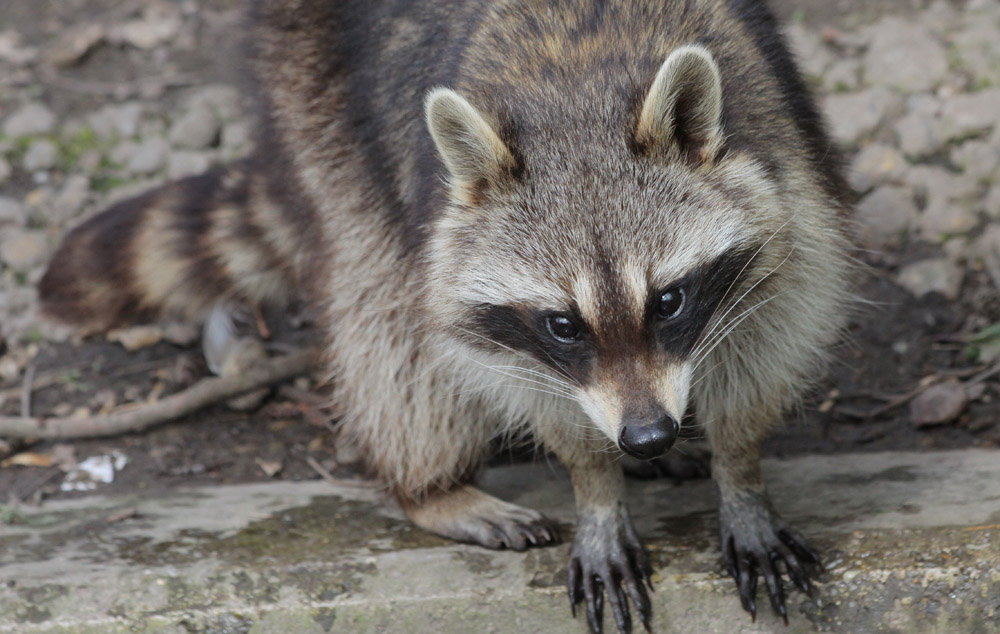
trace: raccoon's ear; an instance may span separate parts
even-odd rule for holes
[[[479,197],[487,186],[498,184],[501,179],[515,171],[517,165],[514,156],[496,132],[475,107],[452,89],[439,88],[431,91],[426,98],[425,107],[426,122],[435,144],[451,176],[451,185],[461,197],[473,201]]]
[[[688,156],[700,162],[711,162],[720,148],[723,140],[721,123],[722,103],[722,90],[719,69],[711,53],[701,45],[685,45],[674,50],[660,68],[643,103],[636,132],[636,142],[645,152],[662,153],[678,148]]]

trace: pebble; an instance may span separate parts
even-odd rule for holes
[[[251,145],[252,130],[248,121],[235,121],[226,124],[222,129],[220,145],[223,149],[232,154],[239,154],[249,149]]]
[[[885,88],[873,88],[861,92],[841,95],[829,95],[823,102],[823,109],[830,123],[832,133],[835,139],[846,146],[855,146],[862,140],[872,135],[884,122],[901,111],[903,107],[902,99]]]
[[[216,84],[201,88],[191,93],[187,100],[187,107],[192,109],[201,106],[207,106],[223,122],[233,121],[242,116],[241,95],[232,85]]]
[[[209,156],[203,153],[183,151],[180,151],[171,153],[168,160],[167,171],[168,177],[172,179],[179,179],[184,177],[202,173],[208,170],[211,164],[211,160]]]
[[[59,225],[65,225],[70,221],[76,218],[82,210],[90,194],[90,182],[88,177],[80,174],[74,174],[67,178],[66,182],[55,196],[49,206],[48,220]]]
[[[44,232],[28,230],[14,233],[5,237],[0,243],[0,260],[8,266],[17,271],[26,272],[44,263],[48,255],[48,245]]]
[[[25,219],[24,210],[20,202],[16,199],[5,196],[0,196],[0,227],[12,225],[19,225],[23,223]]]
[[[202,104],[191,108],[175,121],[171,127],[168,136],[170,143],[177,147],[196,150],[205,149],[213,145],[218,141],[221,123],[216,115],[209,106]]]
[[[852,162],[848,174],[848,182],[855,191],[863,193],[868,191],[877,185],[898,180],[905,172],[908,165],[904,157],[896,148],[883,144],[875,143],[864,147],[856,156]]]
[[[910,404],[911,423],[918,428],[949,423],[958,418],[964,410],[968,403],[968,393],[962,383],[956,379],[950,379],[939,384],[932,386],[913,399]]]
[[[59,153],[57,146],[52,141],[43,138],[33,141],[25,155],[23,161],[24,168],[29,171],[47,170],[55,167]]]
[[[894,126],[897,143],[904,154],[911,159],[921,159],[932,155],[938,152],[944,147],[945,137],[940,119],[934,115],[924,112],[915,111],[907,114],[898,120]]]
[[[131,174],[140,175],[147,175],[158,171],[165,166],[170,150],[170,145],[166,140],[160,137],[153,137],[144,140],[135,146],[134,152],[127,160],[127,169]]]
[[[15,138],[25,137],[49,133],[54,129],[56,121],[55,114],[46,106],[40,103],[30,103],[23,106],[10,115],[4,122],[2,131],[5,136]]]
[[[970,140],[952,149],[950,155],[951,163],[962,170],[964,175],[979,182],[988,182],[994,180],[1000,167],[1000,146],[991,141]]]
[[[919,215],[914,199],[913,190],[909,187],[889,185],[879,187],[857,204],[855,215],[860,240],[865,248],[877,250],[900,243],[905,234],[916,225]]]
[[[948,200],[940,196],[934,196],[930,201],[920,217],[919,224],[923,237],[930,241],[936,241],[948,236],[967,233],[978,225],[978,216],[961,203]]]
[[[924,26],[895,16],[886,16],[869,28],[870,45],[864,58],[864,76],[870,84],[907,92],[917,92],[931,90],[943,82],[948,72],[947,54],[944,48]]]
[[[112,104],[106,105],[91,113],[87,118],[87,123],[98,137],[103,139],[118,138],[132,138],[138,133],[143,111],[142,105],[137,102],[129,102],[121,104]]]
[[[946,258],[934,258],[917,262],[906,266],[901,269],[897,277],[897,282],[915,296],[919,298],[936,291],[950,301],[957,299],[964,276],[964,270]]]
[[[972,136],[977,136],[989,131],[1000,122],[1000,89],[990,89],[975,93],[957,95],[945,101],[942,108],[941,117],[946,139],[963,139]]]

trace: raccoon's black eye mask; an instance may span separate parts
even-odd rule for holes
[[[695,269],[682,278],[650,293],[645,307],[643,328],[639,331],[617,319],[610,319],[608,324],[587,324],[575,306],[558,313],[521,306],[484,304],[476,307],[463,329],[469,334],[466,338],[471,344],[495,351],[503,348],[524,353],[557,372],[584,383],[596,358],[601,355],[646,354],[652,346],[679,361],[690,356],[705,328],[720,305],[727,308],[738,297],[726,297],[752,269],[751,260],[757,248],[733,249],[710,262]]]

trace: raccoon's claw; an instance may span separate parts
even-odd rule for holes
[[[651,567],[643,547],[636,534],[626,511],[622,508],[619,512],[599,519],[593,515],[582,515],[579,521],[568,568],[568,589],[572,614],[576,617],[576,606],[584,601],[590,631],[596,634],[602,631],[605,594],[619,632],[625,634],[632,631],[632,619],[628,604],[629,599],[638,612],[640,621],[647,632],[651,631],[651,603],[646,589],[652,590]]]
[[[804,565],[821,566],[819,557],[800,534],[785,525],[763,498],[755,494],[747,494],[734,502],[724,503],[720,512],[724,563],[737,585],[742,606],[755,622],[758,574],[763,575],[773,612],[788,625],[787,609],[780,568],[784,569],[790,580],[810,598],[814,598],[814,589]]]

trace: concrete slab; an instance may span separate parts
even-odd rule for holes
[[[328,632],[586,632],[584,621],[570,618],[564,587],[568,545],[522,553],[498,552],[448,542],[415,530],[373,487],[347,480],[335,486],[324,482],[287,482],[195,489],[127,498],[92,497],[47,503],[41,509],[22,509],[0,527],[0,633],[101,632],[323,633]],[[1000,451],[970,451],[844,455],[767,461],[765,471],[777,508],[824,553],[827,567],[816,602],[795,591],[789,598],[791,625],[787,629],[763,608],[756,625],[741,611],[732,581],[723,577],[715,528],[714,492],[710,483],[631,482],[631,508],[655,564],[655,632],[841,632],[1000,633]],[[569,484],[563,472],[541,464],[492,470],[483,477],[484,486],[510,500],[544,510],[570,530],[574,514]]]

